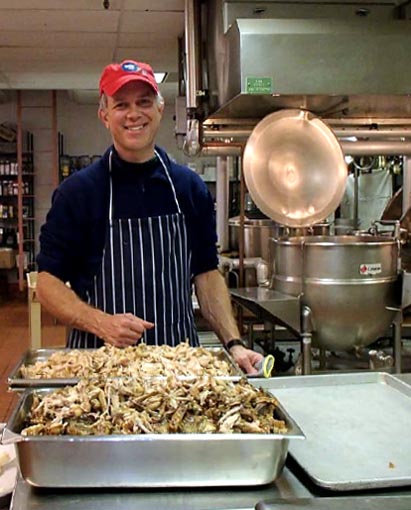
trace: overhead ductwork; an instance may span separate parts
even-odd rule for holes
[[[411,20],[327,19],[236,19],[227,32],[209,41],[208,68],[211,83],[214,88],[210,90],[211,111],[208,119],[229,119],[260,118],[280,108],[299,108],[306,109],[323,117],[352,118],[366,117],[385,118],[409,118],[411,114],[411,67],[408,62],[411,49]],[[217,27],[223,23],[217,18],[208,22]]]
[[[186,14],[186,70],[188,126],[188,141],[199,140],[204,153],[215,151],[225,156],[232,142],[243,144],[259,120],[271,113],[284,108],[308,110],[327,121],[337,131],[346,152],[352,154],[375,153],[377,137],[371,136],[372,142],[365,147],[355,146],[349,138],[357,135],[364,140],[368,132],[382,132],[378,145],[381,154],[411,154],[410,144],[401,144],[411,130],[411,67],[408,62],[411,51],[411,21],[398,2],[379,2],[367,3],[367,17],[356,2],[310,3],[309,9],[303,1],[290,4],[279,2],[234,2],[222,0],[188,0]],[[220,145],[211,147],[211,142],[216,142]]]

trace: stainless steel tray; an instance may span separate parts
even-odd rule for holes
[[[163,434],[94,436],[39,436],[25,437],[20,435],[24,420],[30,408],[35,392],[43,394],[51,391],[55,388],[30,389],[23,393],[3,433],[2,442],[15,442],[22,477],[33,486],[58,488],[79,487],[137,487],[141,488],[164,487],[246,486],[269,484],[278,477],[284,465],[288,450],[289,439],[303,439],[304,435],[296,423],[281,406],[277,414],[286,421],[289,430],[288,434]]]
[[[411,484],[411,387],[388,373],[339,374],[289,377],[261,381],[260,386],[274,393],[302,428],[306,436],[306,442],[290,444],[290,454],[316,485],[332,490],[341,491],[405,486]]]
[[[8,377],[8,384],[11,389],[38,388],[47,387],[47,388],[68,385],[73,385],[78,383],[80,378],[49,378],[33,379],[23,378],[21,374],[21,368],[25,365],[32,365],[39,361],[46,361],[54,352],[68,352],[74,349],[57,348],[53,349],[46,349],[28,350],[21,358]],[[221,347],[217,348],[205,347],[208,351],[212,352],[221,359],[227,361],[231,367],[232,373],[230,376],[221,376],[221,378],[237,379],[244,376],[244,374],[229,354]],[[188,379],[191,376],[180,376]]]

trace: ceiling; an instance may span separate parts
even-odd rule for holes
[[[151,63],[155,71],[169,73],[165,83],[159,86],[165,99],[176,96],[178,89],[178,38],[184,34],[184,0],[0,0],[0,102],[7,90],[28,89],[55,90],[69,90],[73,98],[81,102],[96,102],[99,78],[102,68],[110,62],[130,58]],[[293,14],[297,8],[299,15],[307,15],[320,5],[325,14],[331,5],[339,4],[343,6],[373,5],[374,9],[409,4],[407,0],[264,0],[231,0],[227,3],[239,17],[248,16],[269,17],[275,14],[283,16],[281,5],[291,8]]]
[[[184,0],[109,0],[109,7],[104,9],[103,0],[17,0],[0,0],[0,89],[59,89],[92,91],[96,90],[102,68],[109,63],[129,58],[149,62],[156,71],[169,73],[165,83],[160,88],[164,96],[176,93],[178,76],[178,37],[184,34]]]

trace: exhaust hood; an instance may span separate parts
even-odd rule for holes
[[[219,30],[221,14],[209,15],[209,32],[207,38],[207,55],[209,103],[205,124],[212,124],[222,119],[259,119],[281,108],[306,109],[324,118],[392,118],[411,118],[411,20],[323,19],[236,19],[227,31]],[[218,16],[213,22],[212,16]]]

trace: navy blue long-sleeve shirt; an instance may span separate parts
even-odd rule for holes
[[[158,158],[142,164],[129,163],[121,160],[114,148],[110,147],[100,160],[74,174],[61,183],[53,195],[51,208],[41,229],[40,238],[40,252],[37,257],[38,270],[48,272],[65,282],[70,282],[72,288],[82,298],[91,287],[94,277],[101,265],[109,218],[109,152],[113,149],[112,168],[113,194],[113,218],[139,218],[172,214],[176,212],[176,206],[170,183]],[[178,201],[186,222],[189,247],[191,251],[191,272],[192,276],[217,268],[218,262],[214,202],[205,184],[197,174],[188,168],[172,162],[164,151],[156,147],[166,165],[175,188]]]

